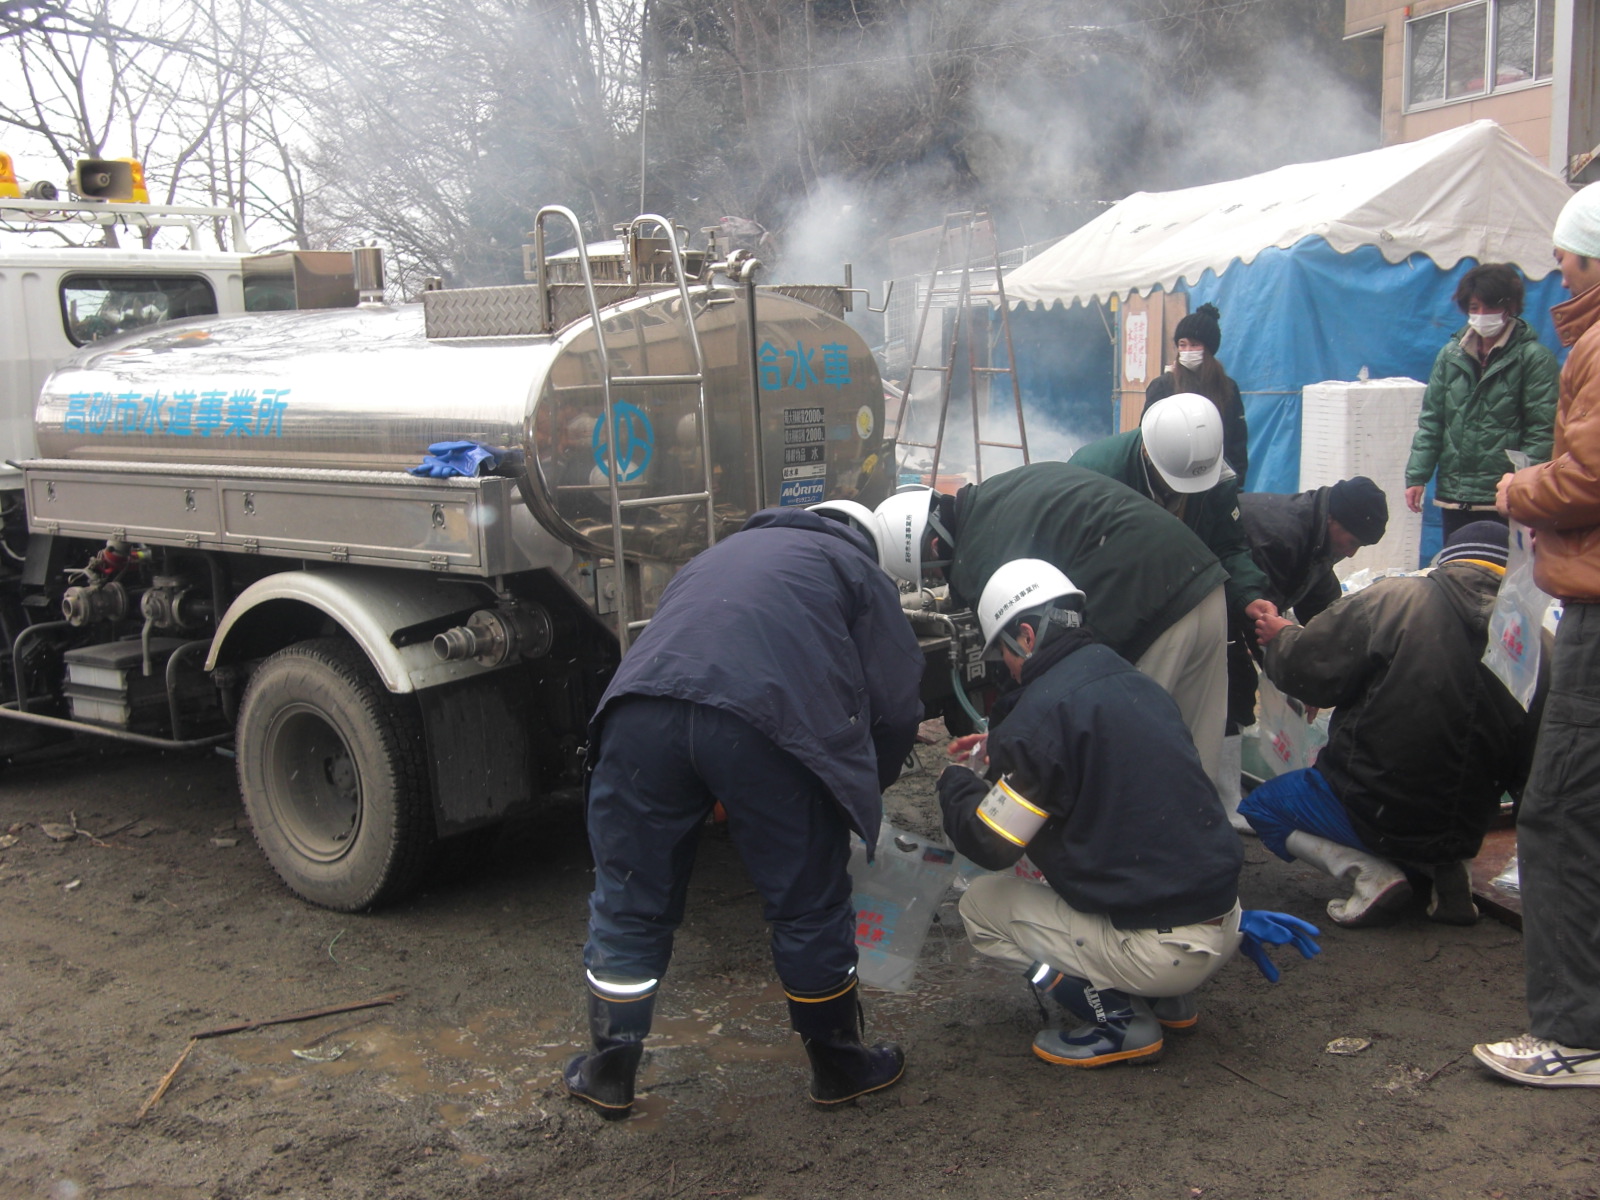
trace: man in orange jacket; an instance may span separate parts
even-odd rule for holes
[[[1535,530],[1534,571],[1539,586],[1565,603],[1551,662],[1550,688],[1534,759],[1517,823],[1530,1033],[1508,1041],[1474,1046],[1475,1057],[1497,1074],[1520,1083],[1544,1087],[1600,1087],[1600,789],[1600,184],[1591,184],[1569,199],[1554,229],[1555,257],[1572,298],[1551,310],[1559,337],[1572,350],[1561,374],[1552,458],[1500,479],[1496,508]]]

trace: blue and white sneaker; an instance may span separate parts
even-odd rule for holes
[[[1155,1062],[1161,1055],[1164,1043],[1162,1026],[1143,999],[1109,989],[1100,989],[1098,994],[1102,1002],[1103,1020],[1087,1022],[1069,1030],[1045,1029],[1036,1034],[1032,1047],[1037,1057],[1054,1064],[1084,1068],[1097,1068],[1119,1062],[1134,1061]]]
[[[1569,1047],[1548,1039],[1523,1035],[1509,1041],[1474,1045],[1473,1053],[1480,1062],[1500,1076],[1518,1083],[1540,1087],[1600,1087],[1600,1050]]]

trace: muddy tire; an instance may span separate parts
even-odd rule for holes
[[[257,844],[289,888],[314,904],[341,911],[366,910],[401,897],[417,885],[433,863],[435,829],[421,720],[413,697],[389,693],[362,652],[348,640],[332,638],[299,642],[265,660],[252,676],[240,708],[236,741],[239,783]]]

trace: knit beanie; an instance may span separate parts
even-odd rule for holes
[[[1365,545],[1373,545],[1383,537],[1387,525],[1388,511],[1385,493],[1370,478],[1358,476],[1334,484],[1329,489],[1329,515]]]
[[[1588,258],[1600,258],[1600,183],[1593,183],[1581,189],[1567,201],[1556,222],[1552,240],[1557,248]]]
[[[1219,310],[1213,305],[1206,303],[1184,317],[1178,322],[1173,335],[1174,344],[1180,340],[1189,340],[1203,345],[1211,356],[1216,355],[1220,346]]]
[[[1504,567],[1508,558],[1509,528],[1498,521],[1484,520],[1463,525],[1452,534],[1434,560],[1436,566],[1452,561],[1470,558]]]

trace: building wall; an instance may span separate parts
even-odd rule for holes
[[[1443,105],[1399,116],[1397,141],[1411,141],[1482,118],[1494,119],[1511,134],[1541,163],[1548,166],[1551,137],[1551,85],[1546,82],[1490,96]]]
[[[1349,37],[1367,35],[1383,37],[1382,106],[1383,144],[1411,141],[1483,118],[1496,120],[1540,162],[1550,166],[1552,89],[1550,81],[1527,85],[1486,96],[1439,105],[1410,113],[1403,112],[1405,85],[1405,26],[1407,15],[1418,17],[1456,6],[1462,0],[1421,0],[1409,5],[1392,3],[1387,0],[1346,0],[1345,35]]]

